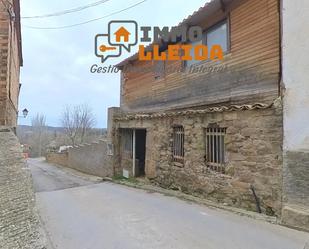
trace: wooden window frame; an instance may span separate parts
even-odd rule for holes
[[[231,51],[231,34],[230,19],[230,15],[228,14],[225,18],[217,22],[213,25],[203,30],[203,33],[202,44],[207,45],[207,33],[215,29],[224,23],[226,23],[227,27],[227,49],[224,53],[225,55],[230,53]],[[190,66],[197,66],[205,62],[205,61],[200,61],[196,63]],[[188,68],[187,63],[187,61],[183,61],[182,66],[183,64],[183,68]],[[187,43],[190,44],[190,42]],[[205,60],[207,61],[209,60]]]
[[[227,40],[227,50],[223,53],[226,54],[230,53],[231,36],[230,29],[230,16],[228,15],[227,17],[211,26],[203,31],[203,43],[204,45],[208,45],[207,42],[207,33],[208,33],[216,29],[223,24],[226,23],[227,28],[226,32]],[[205,37],[204,35],[205,33]]]

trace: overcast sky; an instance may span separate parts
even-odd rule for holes
[[[81,26],[56,30],[48,30],[30,29],[25,26],[54,27],[74,24],[107,15],[130,6],[142,0],[110,0],[100,5],[80,12],[57,17],[34,19],[22,19],[22,31],[24,64],[21,74],[21,81],[22,85],[20,97],[19,110],[26,108],[30,111],[27,119],[19,118],[19,124],[31,124],[31,118],[37,113],[42,113],[46,115],[48,125],[55,126],[60,126],[60,117],[63,107],[67,104],[71,105],[87,103],[91,106],[97,119],[97,127],[106,127],[107,113],[107,108],[113,106],[119,106],[119,74],[90,74],[90,67],[94,64],[100,64],[100,59],[94,55],[94,38],[96,34],[107,33],[107,23],[112,20],[136,20],[139,26],[172,26],[177,24],[183,19],[205,4],[206,0],[149,0],[131,9],[104,19]],[[42,15],[73,8],[95,2],[98,0],[21,0],[21,16],[28,16]],[[120,58],[109,59],[104,65],[115,64],[129,56],[125,51]]]

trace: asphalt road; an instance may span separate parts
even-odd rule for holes
[[[40,215],[54,248],[61,249],[191,249],[304,249],[306,243],[309,239],[309,234],[245,217],[224,211],[210,208],[186,202],[173,197],[168,197],[160,194],[147,192],[110,183],[98,183],[92,179],[83,179],[79,176],[38,160],[29,160],[37,192],[37,203]]]
[[[83,177],[82,178],[83,174],[77,175],[72,173],[70,169],[64,171],[62,167],[58,167],[54,165],[46,163],[43,158],[37,159],[28,159],[28,163],[30,167],[33,179],[34,187],[35,191],[38,192],[52,191],[57,190],[70,188],[89,185],[97,182],[97,177],[86,177],[88,178]]]

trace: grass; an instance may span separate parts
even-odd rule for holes
[[[115,177],[114,175],[112,179],[115,181],[124,181],[129,182],[134,184],[138,184],[138,180],[137,179],[132,177],[128,178],[123,177],[125,176],[120,175],[116,175]]]

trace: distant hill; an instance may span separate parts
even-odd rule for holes
[[[31,127],[33,126],[23,125],[18,125],[17,128],[17,134],[20,133],[18,134],[28,133],[30,132],[31,133],[33,128]],[[62,127],[57,127],[47,126],[46,129],[47,127],[47,132],[55,132],[64,133],[64,128]]]
[[[31,127],[33,126],[23,125],[18,125],[17,128],[17,135],[18,133],[20,134],[31,133],[33,128]],[[56,133],[54,132],[60,133],[64,133],[65,129],[64,127],[60,127],[46,126],[48,134],[49,133]],[[92,132],[97,133],[105,134],[107,131],[107,129],[105,128],[91,128]]]
[[[44,155],[46,151],[52,149],[56,149],[64,145],[71,145],[71,141],[65,133],[65,128],[61,127],[57,127],[47,126],[45,132],[41,133],[36,132],[32,126],[22,125],[17,126],[17,135],[21,144],[25,144],[30,146],[30,157],[35,157]],[[89,130],[84,138],[83,143],[87,143],[97,141],[100,139],[106,138],[107,133],[107,129],[103,128],[102,129],[94,128]],[[81,142],[77,138],[76,142],[77,144]]]

